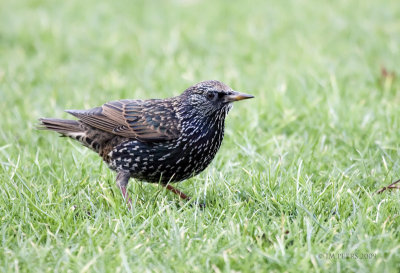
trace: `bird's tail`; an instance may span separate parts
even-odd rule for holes
[[[37,128],[39,129],[46,130],[55,131],[63,135],[63,136],[67,136],[72,137],[77,135],[78,134],[84,134],[84,130],[79,122],[74,120],[69,120],[50,118],[39,118],[40,124],[41,125]]]
[[[76,140],[80,142],[85,146],[99,153],[101,146],[97,138],[96,140],[96,135],[90,134],[90,128],[78,121],[74,120],[70,120],[50,118],[39,118],[40,124],[37,129],[54,131],[59,133],[63,136],[69,137]]]

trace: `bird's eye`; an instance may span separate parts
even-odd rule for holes
[[[213,92],[208,92],[207,95],[206,95],[209,100],[214,100],[216,96],[217,95]]]

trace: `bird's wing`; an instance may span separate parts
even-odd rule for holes
[[[142,141],[158,141],[176,139],[180,133],[180,123],[174,106],[170,101],[154,100],[120,100],[106,103],[102,106],[87,110],[68,110],[67,112],[77,117],[84,123],[107,132],[130,138],[135,138]]]

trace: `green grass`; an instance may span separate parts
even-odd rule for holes
[[[394,272],[400,270],[400,192],[396,190],[377,195],[377,190],[400,177],[400,79],[400,9],[397,1],[250,1],[141,1],[7,1],[0,1],[0,268],[4,272],[307,272]],[[178,185],[182,191],[207,204],[204,210],[181,201],[171,193],[155,185],[131,181],[129,188],[134,204],[133,211],[128,211],[114,182],[115,176],[96,155],[73,141],[35,129],[39,117],[67,117],[64,109],[82,109],[97,106],[107,101],[124,98],[162,98],[180,94],[186,87],[205,79],[218,79],[238,90],[256,95],[256,99],[237,103],[228,116],[225,140],[215,160],[202,174]],[[372,255],[368,260],[343,255],[367,255]],[[383,77],[381,67],[396,75]]]

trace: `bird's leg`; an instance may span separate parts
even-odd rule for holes
[[[175,188],[169,184],[166,185],[162,184],[162,186],[176,194],[181,198],[184,200],[189,201],[191,198],[179,190]],[[194,203],[200,207],[200,209],[204,209],[205,207],[205,203],[198,203],[196,202]]]
[[[132,204],[132,200],[130,199],[128,195],[127,188],[126,188],[128,184],[130,176],[130,173],[126,171],[119,171],[117,174],[116,181],[117,185],[121,191],[122,194],[127,203],[129,208],[131,208]]]
[[[166,185],[162,184],[162,186],[176,194],[181,198],[188,201],[189,199],[190,201],[190,197],[185,194],[179,190],[175,188],[169,184]]]

